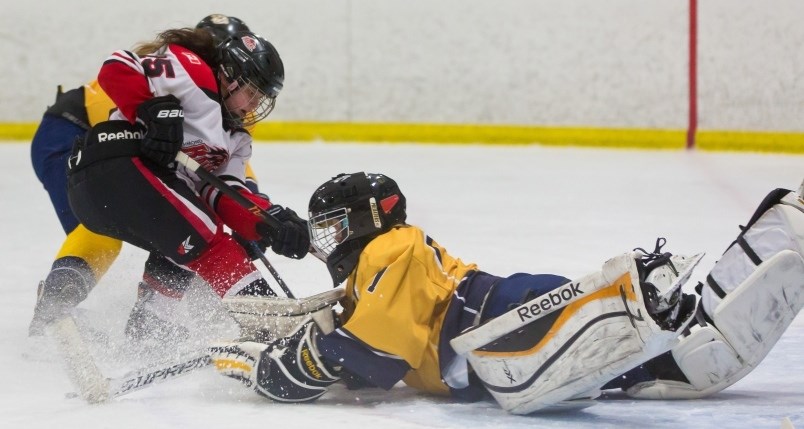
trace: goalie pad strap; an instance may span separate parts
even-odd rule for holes
[[[718,297],[722,299],[726,297],[726,293],[715,280],[710,273],[710,274],[707,275],[706,280],[707,283],[712,290]]]
[[[730,246],[712,269],[702,290],[696,318],[701,326],[695,326],[671,352],[676,363],[685,376],[685,380],[667,380],[660,376],[655,380],[638,384],[627,390],[630,396],[642,398],[698,398],[717,393],[741,379],[759,365],[794,319],[804,305],[804,190],[804,183],[799,195],[783,189],[774,190],[762,202],[736,240],[741,246]]]
[[[751,247],[744,237],[740,236],[737,241],[739,245],[752,262],[756,265],[760,265],[762,262],[762,260]]]

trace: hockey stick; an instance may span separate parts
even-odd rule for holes
[[[64,355],[68,374],[71,380],[78,389],[81,397],[89,403],[95,404],[105,402],[124,395],[189,374],[212,364],[210,356],[204,351],[197,351],[182,355],[172,362],[149,366],[131,371],[120,377],[106,377],[97,366],[72,317],[68,316],[48,326],[47,331],[56,341],[60,351]],[[313,318],[326,333],[334,329],[334,323],[331,317],[322,319],[317,316],[340,300],[344,295],[343,289],[332,289],[306,298],[298,299],[277,298],[269,300],[259,297],[239,297],[228,300],[227,307],[230,313],[260,317],[279,316],[291,320],[295,317],[312,314]],[[275,332],[275,336],[284,335],[280,332]],[[275,328],[281,326],[274,323]]]
[[[70,380],[78,389],[80,396],[90,404],[102,403],[117,397],[163,382],[170,380],[208,366],[211,362],[209,355],[204,352],[198,352],[180,357],[176,362],[161,366],[157,365],[131,371],[120,377],[106,377],[95,362],[87,345],[84,341],[74,319],[69,315],[49,325],[46,329],[48,334],[55,342],[65,361],[65,369]]]
[[[284,282],[267,258],[262,250],[256,242],[251,241],[250,244],[254,253],[258,255],[259,258],[263,263],[272,275],[282,289],[284,291],[288,298],[295,298],[294,294]]]
[[[174,379],[206,367],[212,363],[210,356],[202,352],[196,352],[196,354],[185,355],[178,359],[176,363],[170,363],[164,366],[157,365],[129,372],[120,377],[107,379],[107,400],[131,393],[159,383]]]
[[[292,298],[288,299],[280,298],[265,300],[261,297],[239,297],[229,300],[226,305],[230,314],[250,315],[259,317],[282,316],[290,320],[298,316],[311,314],[322,329],[335,330],[331,317],[329,326],[316,316],[323,310],[329,308],[341,299],[344,295],[343,289],[332,289],[306,298],[298,299]],[[205,351],[197,351],[193,353],[183,355],[171,363],[151,366],[129,372],[120,377],[106,379],[105,400],[116,398],[146,388],[152,385],[168,381],[206,367],[213,363],[210,357]],[[282,336],[282,332],[276,332],[275,336]],[[271,325],[277,328],[281,326],[275,323]]]
[[[281,223],[272,215],[244,196],[238,191],[207,170],[196,161],[183,152],[179,152],[176,157],[176,161],[194,173],[206,182],[234,200],[238,204],[259,218],[273,228],[277,228],[281,227]],[[276,270],[256,244],[252,243],[252,247],[256,250],[259,255],[261,260],[287,296],[294,299],[294,296],[287,285]]]

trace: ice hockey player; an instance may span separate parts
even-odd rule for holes
[[[696,298],[680,291],[702,254],[686,257],[663,252],[661,238],[653,252],[637,250],[617,256],[604,263],[600,271],[572,281],[559,276],[522,274],[499,278],[455,258],[420,229],[406,223],[405,198],[393,180],[381,174],[341,174],[319,187],[310,199],[309,222],[313,246],[327,256],[327,265],[336,286],[346,280],[344,308],[334,330],[324,330],[308,318],[286,337],[265,343],[252,341],[216,344],[210,352],[218,372],[241,381],[262,395],[282,403],[312,401],[325,393],[328,386],[340,380],[389,389],[401,380],[414,388],[476,401],[489,393],[508,411],[521,414],[552,408],[588,406],[606,382],[616,378],[607,388],[622,387],[635,397],[697,397],[717,392],[751,371],[778,339],[802,305],[804,285],[804,200],[789,191],[777,190],[764,201],[738,239],[712,271],[696,308]],[[616,377],[634,366],[639,379]],[[686,329],[697,310],[695,327]]]
[[[252,32],[240,32],[218,44],[205,29],[173,29],[162,32],[157,40],[138,46],[137,52],[151,52],[144,56],[128,51],[117,51],[109,57],[100,70],[98,82],[117,107],[110,121],[99,123],[89,131],[85,140],[75,146],[69,163],[68,197],[75,215],[92,232],[116,238],[160,255],[198,275],[221,296],[239,294],[270,294],[270,289],[244,250],[223,228],[225,224],[248,241],[271,241],[274,251],[288,257],[303,258],[310,244],[305,222],[293,212],[250,191],[245,185],[245,166],[251,154],[251,137],[244,129],[267,116],[272,110],[283,82],[284,70],[279,54],[271,44]],[[254,215],[173,161],[179,151],[184,152],[235,188],[245,197],[272,213],[280,222],[279,228],[271,228]]]
[[[89,129],[97,123],[107,120],[115,105],[94,79],[86,85],[64,92],[60,88],[55,103],[47,109],[39,125],[31,146],[32,163],[37,176],[47,191],[64,230],[67,235],[45,280],[39,283],[37,302],[29,329],[29,336],[41,336],[45,325],[68,312],[85,298],[119,254],[122,244],[120,240],[91,232],[77,220],[67,202],[67,160],[76,139],[83,139]],[[153,303],[180,297],[188,287],[193,273],[176,265],[157,252],[152,252],[146,262],[142,280],[139,286],[139,300],[132,313],[125,333],[136,338],[148,335],[164,338],[174,337],[181,326],[170,324],[163,313],[160,319],[154,312],[168,307]],[[218,14],[205,16],[196,26],[210,32],[217,43],[222,42],[235,33],[249,30],[248,26],[239,18]],[[253,193],[259,193],[257,179],[248,164],[246,170],[246,185]],[[137,52],[144,55],[148,52]]]

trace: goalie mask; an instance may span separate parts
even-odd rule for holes
[[[271,43],[259,36],[251,32],[239,32],[217,45],[220,67],[221,71],[228,82],[224,82],[227,92],[224,101],[239,91],[246,91],[249,96],[249,104],[256,106],[253,110],[246,112],[238,112],[225,109],[228,114],[229,125],[233,127],[250,127],[269,115],[274,108],[276,99],[283,86],[284,74],[283,63],[278,53]]]
[[[406,217],[406,199],[393,179],[381,174],[369,174],[361,172],[350,174],[341,174],[324,183],[313,193],[309,205],[309,224],[311,243],[319,253],[326,256],[327,266],[336,286],[346,279],[356,265],[360,252],[371,239],[397,225],[404,224]]]
[[[221,14],[211,14],[201,20],[196,26],[195,28],[204,29],[211,33],[216,44],[223,42],[237,33],[250,31],[250,28],[241,20],[235,17]]]

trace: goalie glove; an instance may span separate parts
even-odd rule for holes
[[[266,344],[253,342],[231,343],[210,347],[210,356],[217,371],[223,375],[239,380],[248,386],[254,387],[257,393],[279,402],[306,402],[315,400],[326,392],[328,386],[339,380],[338,371],[328,367],[319,354],[315,340],[318,330],[312,319],[305,319],[291,335]]]

